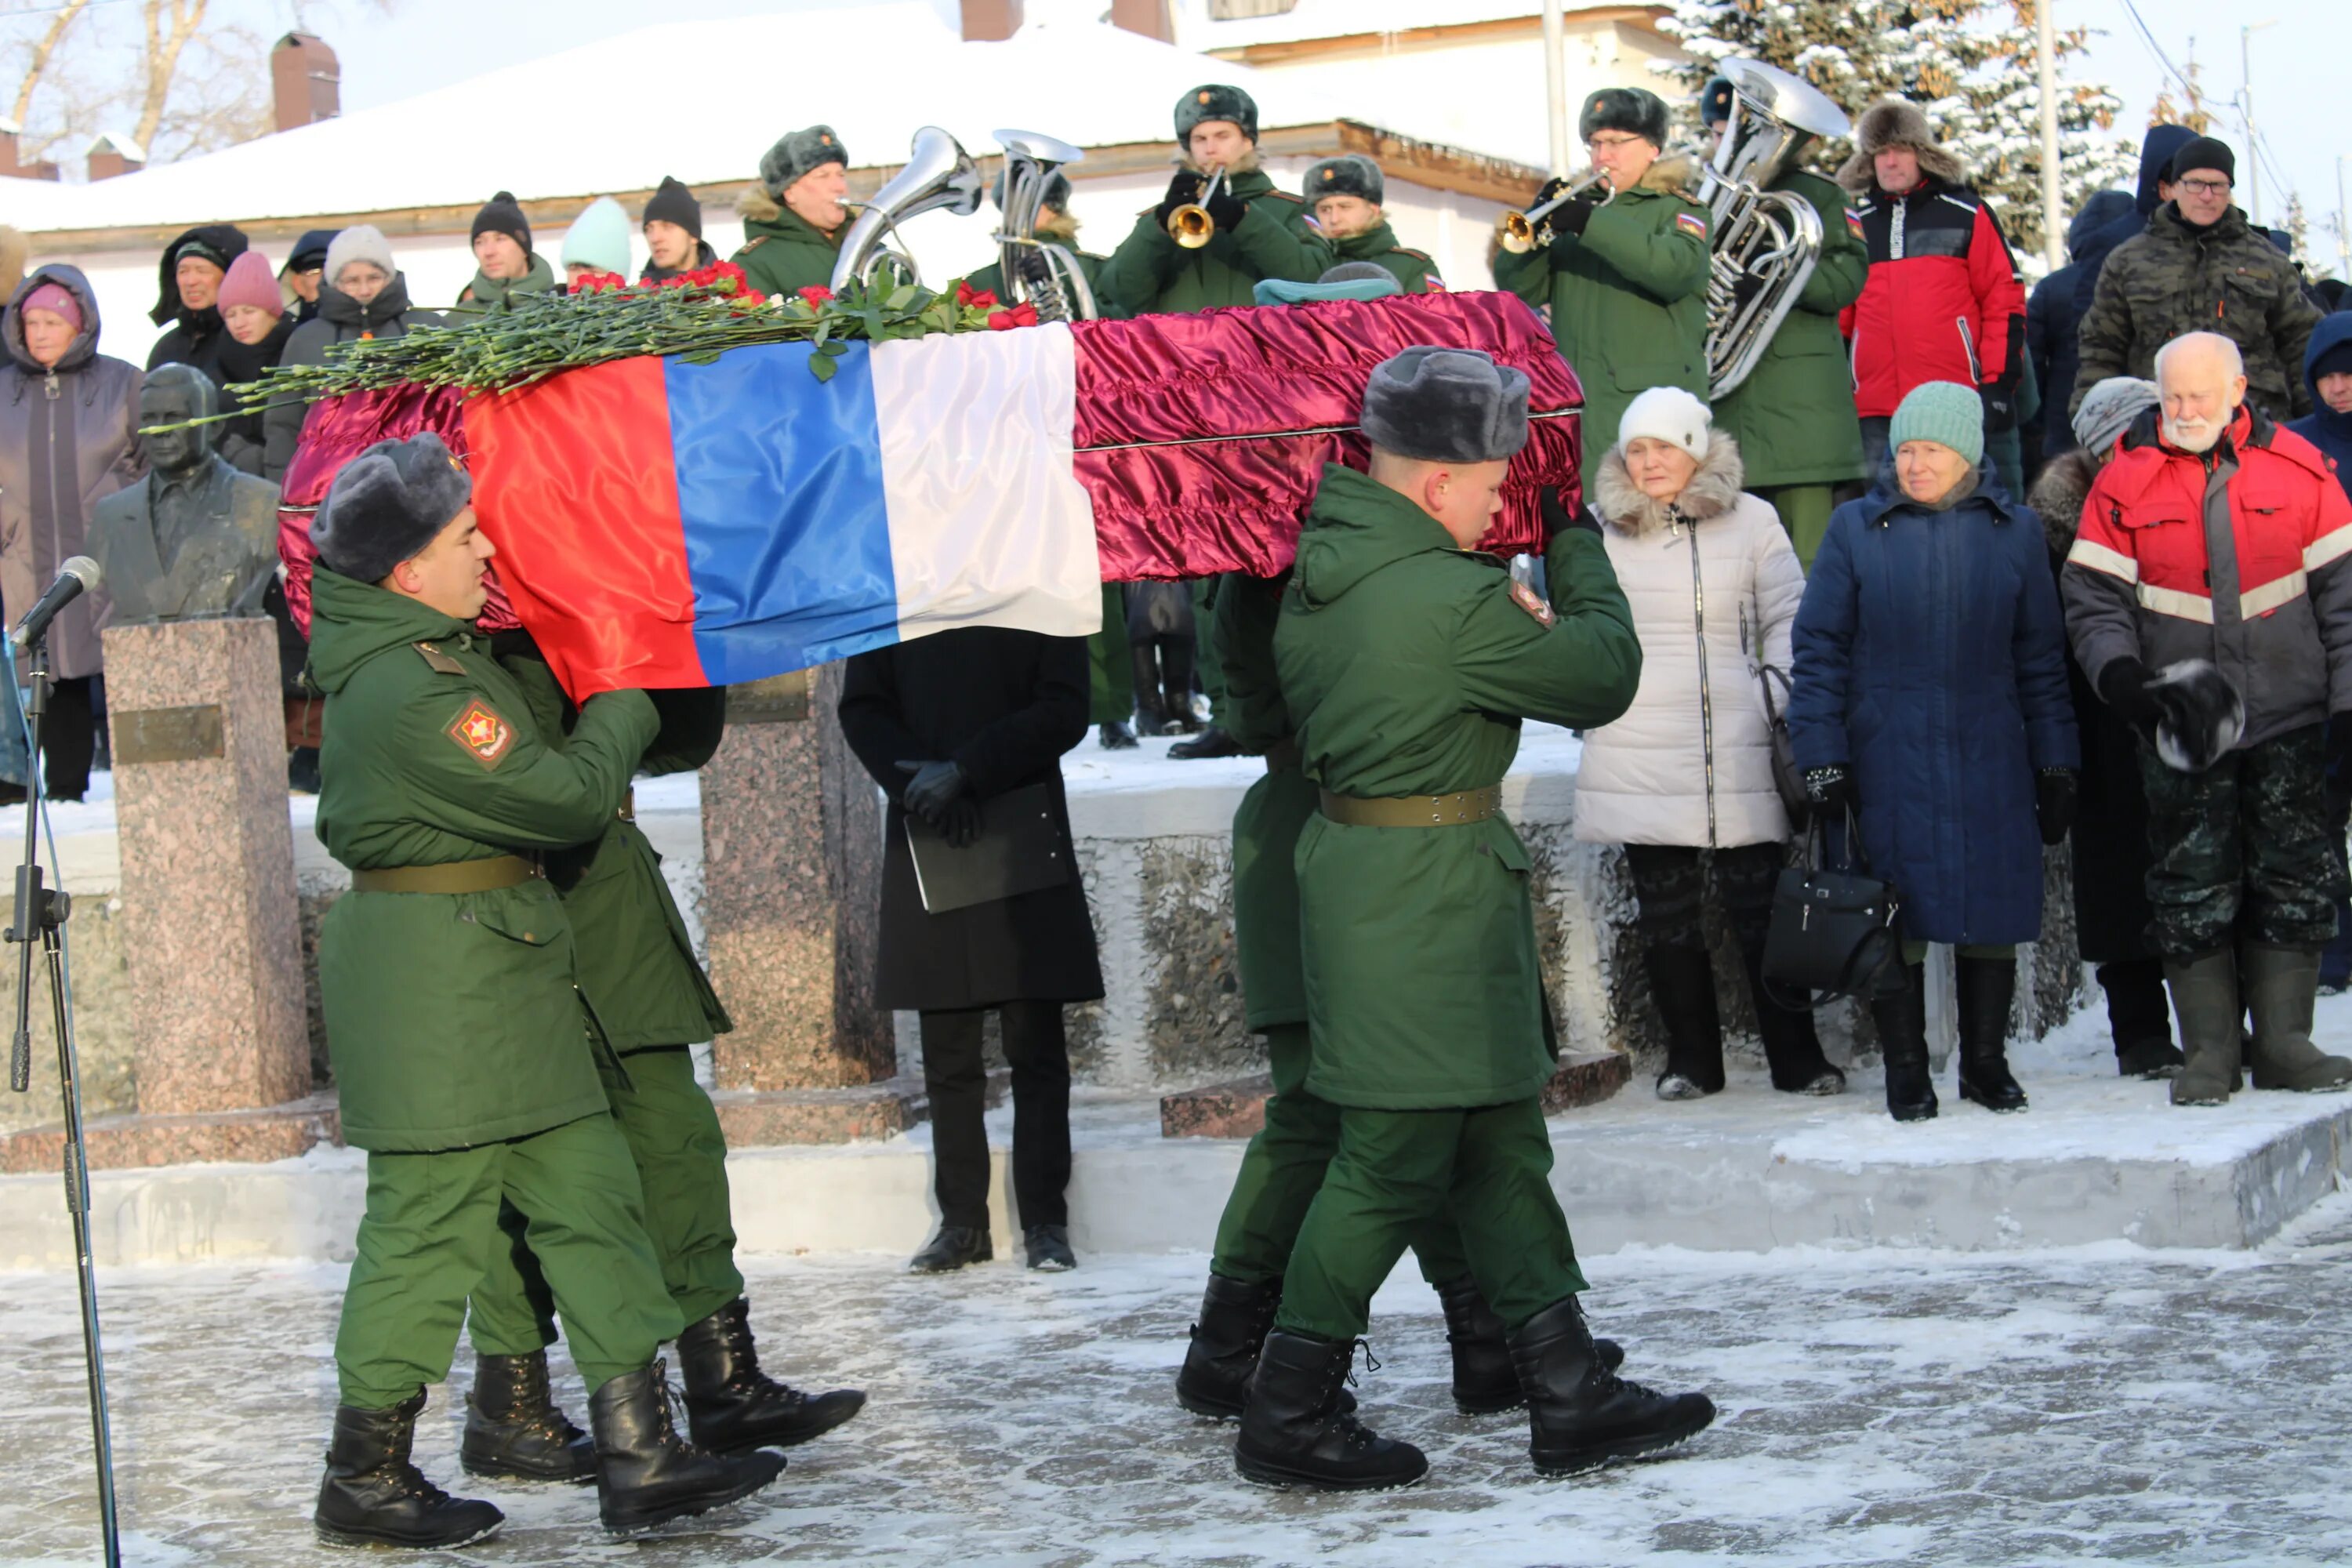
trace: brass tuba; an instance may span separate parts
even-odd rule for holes
[[[1215,171],[1200,188],[1193,202],[1181,205],[1172,212],[1167,221],[1168,233],[1179,247],[1195,250],[1206,246],[1215,235],[1216,223],[1207,209],[1207,203],[1212,200],[1226,179],[1226,171],[1221,167]]]
[[[1033,303],[1041,321],[1060,321],[1095,319],[1100,312],[1076,257],[1064,245],[1036,237],[1035,229],[1047,190],[1059,170],[1084,159],[1082,150],[1037,133],[1002,129],[994,133],[1004,151],[1002,231],[994,237],[1000,247],[999,268],[1011,303]],[[1041,281],[1032,279],[1038,259],[1044,262],[1045,276]]]
[[[842,244],[830,285],[836,292],[852,284],[869,286],[885,261],[907,282],[919,282],[919,269],[909,254],[893,247],[898,225],[911,216],[943,206],[961,216],[975,213],[985,195],[985,183],[979,167],[951,134],[937,127],[926,126],[914,133],[908,163],[865,204],[845,204],[861,208]]]
[[[1711,399],[1721,400],[1753,373],[1818,263],[1823,241],[1819,213],[1803,196],[1768,188],[1789,171],[1811,141],[1846,136],[1851,127],[1846,116],[1828,97],[1793,75],[1752,60],[1728,59],[1720,71],[1735,89],[1730,121],[1700,184],[1699,197],[1711,212],[1707,347]]]
[[[1550,245],[1553,236],[1547,221],[1555,211],[1570,202],[1595,184],[1610,180],[1607,170],[1596,169],[1574,182],[1550,200],[1525,211],[1505,211],[1496,221],[1496,240],[1502,249],[1514,255]]]

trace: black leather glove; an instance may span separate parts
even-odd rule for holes
[[[1015,269],[1024,281],[1034,287],[1045,287],[1053,281],[1052,268],[1045,253],[1033,247],[1017,247]]]
[[[1603,203],[1603,196],[1593,190],[1588,190],[1549,216],[1543,224],[1556,235],[1565,234],[1580,237],[1586,228],[1591,217]]]
[[[1555,176],[1546,181],[1528,205],[1527,210],[1534,210],[1557,198],[1570,187],[1570,180],[1562,176]]]
[[[943,826],[943,814],[950,802],[968,793],[968,780],[958,763],[942,761],[922,762],[898,761],[897,767],[912,775],[903,791],[904,806],[935,828]]]
[[[940,818],[937,825],[944,839],[951,847],[961,848],[970,847],[979,837],[982,825],[982,808],[980,803],[968,794],[950,798],[943,807]]]
[[[1984,429],[1989,433],[2007,432],[2015,428],[2017,424],[2017,406],[2015,390],[1995,384],[1985,384],[1979,387],[1984,411]]]
[[[1804,773],[1804,783],[1808,800],[1818,813],[1840,816],[1859,810],[1859,795],[1849,769],[1842,763],[1806,769]]]
[[[1571,530],[1587,531],[1598,536],[1601,532],[1600,522],[1589,508],[1580,508],[1571,515],[1562,501],[1558,487],[1547,486],[1540,491],[1539,505],[1547,547],[1561,532]]]
[[[1220,233],[1230,235],[1237,228],[1246,216],[1247,205],[1233,193],[1229,183],[1221,185],[1204,205]]]
[[[1172,178],[1166,193],[1155,214],[1158,222],[1163,230],[1176,210],[1195,201],[1202,184],[1202,176],[1191,171],[1180,169]]]
[[[2054,846],[2064,840],[2076,817],[2078,798],[2077,775],[2074,770],[2060,767],[2040,769],[2036,778],[2036,813],[2042,838],[2045,846]]]
[[[2112,661],[2101,673],[2096,684],[2099,696],[2126,724],[2150,737],[2167,709],[2149,689],[2153,676],[2138,658],[2126,657]]]

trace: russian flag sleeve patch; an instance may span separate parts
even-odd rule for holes
[[[1844,209],[1845,221],[1850,231],[1856,238],[1864,237],[1864,230],[1862,214],[1855,208],[1850,206]]]
[[[1675,214],[1675,221],[1678,227],[1703,239],[1706,234],[1706,225],[1705,219],[1696,214],[1684,212]]]

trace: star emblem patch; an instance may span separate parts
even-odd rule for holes
[[[494,770],[510,749],[514,736],[512,726],[480,699],[473,699],[445,731],[487,770]]]

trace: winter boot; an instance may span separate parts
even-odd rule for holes
[[[767,1376],[759,1366],[745,1300],[740,1298],[682,1331],[676,1343],[691,1435],[696,1446],[722,1455],[771,1447],[793,1447],[822,1435],[857,1415],[866,1398],[862,1390],[844,1389],[810,1395]]]
[[[2153,1079],[2177,1078],[2184,1061],[2180,1051],[2172,1044],[2169,1013],[2164,987],[2164,971],[2160,959],[2119,961],[2098,966],[2096,977],[2105,994],[2119,1076]]]
[[[393,1408],[375,1410],[339,1406],[314,1517],[314,1526],[321,1542],[344,1546],[383,1545],[415,1549],[447,1549],[483,1540],[505,1521],[502,1510],[484,1500],[452,1498],[427,1480],[409,1461],[415,1424],[426,1398],[421,1387],[415,1395]]]
[[[1784,1006],[1769,994],[1763,971],[1764,943],[1760,937],[1741,944],[1742,960],[1774,1089],[1781,1092],[1819,1097],[1837,1095],[1846,1090],[1844,1073],[1828,1060],[1822,1049],[1811,1008]]]
[[[2179,1020],[2185,1067],[2170,1084],[2169,1098],[2174,1106],[2221,1105],[2239,1089],[2242,1035],[2237,954],[2225,946],[2188,960],[2165,959],[2164,967],[2173,1007]]]
[[[2241,948],[2240,971],[2254,1036],[2252,1078],[2254,1089],[2311,1091],[2339,1089],[2352,1083],[2352,1059],[2326,1055],[2312,1044],[2311,1034],[2320,961],[2318,953],[2248,942]]]
[[[1725,1084],[1722,1033],[1709,955],[1705,949],[1651,942],[1644,945],[1643,960],[1654,999],[1667,1033],[1667,1060],[1655,1088],[1659,1099],[1671,1100],[1695,1100],[1720,1092]]]
[[[1247,1394],[1235,1454],[1236,1469],[1247,1480],[1279,1488],[1299,1486],[1329,1490],[1382,1489],[1412,1484],[1427,1473],[1427,1461],[1418,1447],[1375,1435],[1339,1403],[1359,1341],[1329,1342],[1278,1331],[1267,1334]]]
[[[2017,974],[2015,960],[1989,960],[1958,955],[1956,960],[1959,1042],[1958,1095],[1997,1113],[2026,1110],[2028,1099],[2007,1068],[2005,1050]]]
[[[1133,678],[1137,694],[1137,729],[1141,735],[1160,736],[1171,732],[1171,717],[1162,696],[1160,671],[1156,649],[1150,644],[1134,644],[1130,646]]]
[[[1924,971],[1921,965],[1903,965],[1901,992],[1874,997],[1869,1007],[1879,1035],[1885,1064],[1886,1101],[1890,1116],[1899,1122],[1936,1118],[1939,1107],[1933,1086],[1926,1035]]]
[[[1106,750],[1136,749],[1139,744],[1137,733],[1127,720],[1118,720],[1102,722],[1098,728],[1098,746]]]
[[[461,1464],[468,1474],[523,1481],[593,1482],[596,1473],[593,1448],[586,1434],[572,1425],[551,1397],[546,1353],[543,1350],[521,1357],[478,1353],[474,1386],[467,1397],[467,1420],[460,1450]]]
[[[782,1455],[762,1450],[739,1456],[720,1456],[694,1446],[676,1435],[672,1407],[676,1394],[667,1383],[665,1363],[657,1360],[649,1366],[608,1381],[591,1396],[591,1418],[597,1460],[600,1514],[605,1529],[623,1534],[637,1532],[670,1520],[700,1513],[750,1496],[772,1482],[786,1466]]]
[[[1168,754],[1173,759],[1185,760],[1234,757],[1244,754],[1240,742],[1220,725],[1211,723],[1191,738],[1171,746]]]
[[[1280,1279],[1251,1285],[1212,1273],[1177,1382],[1179,1405],[1195,1415],[1216,1419],[1237,1419],[1242,1415],[1264,1340],[1270,1330],[1282,1299]],[[1343,1387],[1338,1394],[1341,1411],[1351,1412],[1357,1407],[1354,1394]]]
[[[1484,1300],[1473,1276],[1467,1275],[1436,1288],[1445,1316],[1453,1365],[1452,1394],[1458,1409],[1466,1415],[1491,1415],[1516,1408],[1526,1402],[1511,1361],[1505,1324]],[[1611,1340],[1594,1340],[1595,1354],[1606,1370],[1613,1371],[1623,1363],[1623,1348]]]
[[[1538,1471],[1547,1475],[1571,1474],[1684,1442],[1712,1423],[1716,1413],[1710,1399],[1697,1393],[1664,1395],[1620,1378],[1604,1365],[1572,1294],[1541,1311],[1509,1339],[1510,1352],[1530,1411],[1530,1456]]]
[[[1189,639],[1178,638],[1161,643],[1160,651],[1162,703],[1170,722],[1169,733],[1196,734],[1204,728],[1194,708],[1193,692],[1196,646]]]

